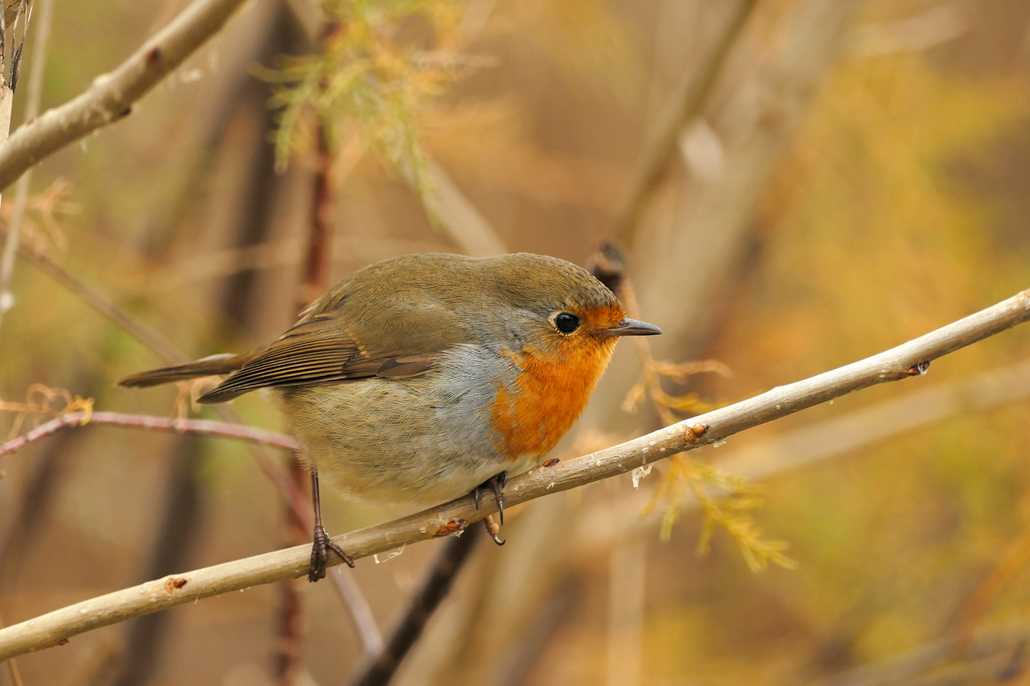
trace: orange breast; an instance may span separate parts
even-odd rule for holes
[[[513,386],[500,386],[495,400],[490,407],[492,422],[499,436],[494,447],[511,461],[526,456],[542,458],[551,451],[582,413],[595,386],[611,358],[615,341],[610,339],[576,349],[561,357],[547,356],[531,349],[507,355],[522,369]]]

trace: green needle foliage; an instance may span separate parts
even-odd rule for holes
[[[283,58],[278,69],[259,69],[258,75],[273,84],[272,105],[282,111],[275,142],[278,169],[284,169],[292,151],[311,149],[316,125],[322,128],[333,152],[345,145],[358,145],[361,151],[371,151],[387,170],[410,179],[424,201],[433,190],[422,135],[421,119],[436,98],[475,63],[458,52],[463,42],[461,27],[463,4],[454,0],[357,0],[353,2],[328,2],[323,6],[327,18],[320,53]]]

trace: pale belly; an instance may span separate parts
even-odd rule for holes
[[[460,497],[502,471],[512,475],[530,470],[543,456],[527,455],[510,459],[501,453],[496,433],[491,428],[489,407],[498,393],[495,379],[518,374],[507,361],[484,355],[475,360],[461,359],[468,373],[441,376],[439,370],[409,379],[371,379],[337,385],[277,390],[277,399],[291,433],[303,447],[302,458],[318,470],[320,479],[352,498],[377,504],[397,503],[427,505]],[[463,351],[466,358],[476,351]]]

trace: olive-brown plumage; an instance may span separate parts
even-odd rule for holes
[[[215,374],[227,375],[220,385],[199,398],[204,403],[224,402],[252,390],[269,389],[310,466],[350,497],[375,502],[432,503],[463,495],[497,474],[518,474],[539,463],[577,419],[610,359],[618,336],[661,333],[656,327],[629,319],[614,294],[583,269],[556,258],[521,253],[486,259],[428,253],[389,259],[369,266],[340,281],[305,310],[297,324],[270,345],[239,355],[217,355],[192,363],[132,375],[119,381],[121,386],[138,387]]]

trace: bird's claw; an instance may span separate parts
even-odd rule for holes
[[[498,509],[500,525],[504,525],[504,505],[503,490],[507,481],[507,472],[503,472],[492,477],[479,486],[474,489],[472,493],[477,510],[479,508],[482,495],[482,491],[488,487],[492,490]],[[498,534],[500,526],[493,521],[492,517],[486,516],[483,521],[488,533],[497,545],[503,545],[506,541],[499,539]]]
[[[333,542],[323,526],[317,524],[314,529],[313,544],[308,573],[308,580],[313,583],[326,576],[330,550],[334,553],[345,563],[352,568],[356,567],[353,558],[344,551],[340,546]]]
[[[487,533],[498,546],[503,546],[507,541],[499,538],[498,533],[499,535],[500,526],[496,523],[491,515],[487,515],[483,520]]]

